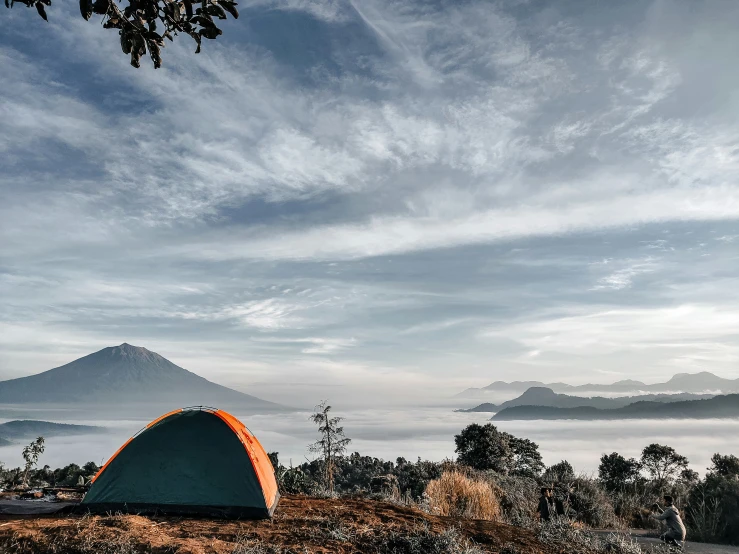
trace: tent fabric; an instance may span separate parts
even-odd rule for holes
[[[279,500],[276,480],[270,460],[260,443],[238,419],[222,410],[206,409],[174,410],[155,420],[121,447],[98,473],[80,506],[92,512],[109,512],[207,515],[240,518],[266,518],[272,516]]]

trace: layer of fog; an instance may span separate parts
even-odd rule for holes
[[[653,442],[670,445],[689,458],[692,468],[703,474],[714,452],[739,454],[739,420],[630,420],[626,421],[509,421],[495,422],[498,427],[517,436],[529,438],[539,444],[545,463],[551,464],[567,458],[579,472],[594,473],[602,453],[617,451],[624,455],[637,457],[644,446]],[[411,460],[418,458],[437,460],[454,457],[454,435],[471,422],[483,423],[489,420],[489,414],[473,413],[456,413],[447,408],[416,408],[400,410],[339,410],[337,414],[345,417],[344,425],[346,433],[352,440],[349,450],[390,460],[401,456]],[[107,420],[91,418],[68,420],[59,422],[105,426],[110,431],[98,435],[49,438],[41,463],[56,467],[70,463],[80,464],[90,460],[100,464],[115,452],[124,441],[146,424],[145,420]],[[268,451],[278,451],[282,462],[298,464],[312,457],[306,448],[316,437],[315,426],[308,420],[309,412],[298,412],[289,414],[249,415],[236,413],[256,435]],[[0,460],[7,466],[20,466],[22,443],[0,448]]]

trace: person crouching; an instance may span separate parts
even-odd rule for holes
[[[652,516],[656,520],[665,522],[667,526],[667,531],[661,535],[660,539],[668,544],[680,547],[681,549],[686,536],[686,529],[683,523],[678,509],[673,504],[673,497],[665,494],[664,499],[666,506],[664,510],[656,503],[652,506],[652,510],[658,514]]]

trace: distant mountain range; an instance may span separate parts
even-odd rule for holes
[[[555,393],[551,388],[543,387],[531,387],[518,397],[500,404],[484,403],[468,410],[457,410],[461,412],[498,412],[507,408],[518,406],[541,406],[562,408],[591,407],[602,409],[617,409],[641,401],[647,401],[664,403],[688,400],[706,399],[715,396],[689,393],[665,394],[651,394],[610,398],[604,397],[581,397]]]
[[[198,405],[256,410],[279,410],[285,407],[214,383],[175,364],[154,352],[124,343],[119,346],[106,348],[56,368],[35,375],[0,382],[0,404],[42,404],[99,406],[112,410],[121,405],[152,405],[168,408]]]
[[[32,440],[40,436],[46,438],[64,436],[86,435],[96,433],[101,433],[107,431],[104,427],[80,425],[62,424],[43,421],[29,420],[16,420],[0,424],[0,446],[12,445],[14,440]]]
[[[650,419],[690,419],[735,418],[739,417],[739,394],[716,396],[709,399],[681,401],[677,402],[659,402],[639,401],[620,408],[610,409],[602,409],[586,406],[565,408],[546,406],[525,405],[508,407],[496,413],[491,420],[559,420],[564,419],[587,420]]]
[[[560,382],[550,383],[544,383],[537,381],[518,381],[510,382],[496,381],[485,387],[467,389],[456,396],[464,398],[482,398],[492,393],[522,393],[533,387],[542,387],[550,389],[558,393],[584,393],[588,392],[619,393],[638,393],[642,392],[665,393],[675,393],[679,392],[700,394],[713,392],[725,394],[739,392],[739,379],[726,379],[715,375],[709,372],[701,372],[696,374],[681,373],[674,376],[668,381],[663,383],[649,384],[633,380],[623,380],[610,384],[588,384],[575,386]]]

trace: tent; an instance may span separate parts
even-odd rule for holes
[[[123,445],[98,472],[79,507],[93,513],[115,512],[149,514],[183,514],[255,519],[272,517],[279,499],[274,470],[270,460],[260,443],[237,418],[221,410],[198,407],[174,410],[153,421]]]

